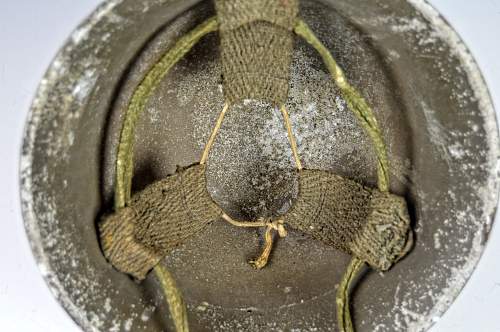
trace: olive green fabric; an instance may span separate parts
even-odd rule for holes
[[[159,251],[164,255],[168,254],[171,250],[180,244],[187,238],[200,231],[210,222],[218,218],[222,213],[221,209],[215,204],[207,190],[205,175],[205,166],[200,164],[184,169],[179,169],[174,175],[153,184],[140,193],[133,197],[130,205],[136,213],[136,238],[142,243]]]
[[[326,171],[314,170],[302,170],[299,174],[299,194],[290,210],[282,217],[289,226],[310,235],[326,244],[362,259],[376,269],[383,271],[387,270],[405,253],[410,229],[409,217],[405,200],[398,196],[362,186],[356,182]],[[222,210],[214,203],[206,189],[205,165],[196,165],[185,169],[181,169],[175,174],[148,187],[143,191],[133,196],[130,205],[107,217],[101,227],[101,241],[105,255],[116,268],[140,279],[164,256],[189,237],[201,231],[210,222],[216,219],[222,214]]]
[[[410,219],[406,202],[404,198],[385,192],[381,192],[373,189],[370,204],[371,209],[370,214],[365,224],[349,245],[350,249],[354,256],[362,259],[372,267],[382,271],[388,270],[407,253],[412,242],[412,232],[410,226]]]
[[[139,280],[143,280],[148,272],[161,260],[162,256],[152,249],[139,242],[135,237],[135,221],[136,217],[133,208],[126,207],[119,210],[113,214],[105,217],[99,225],[100,241],[102,250],[106,258],[117,270],[133,276]]]
[[[398,196],[362,186],[356,182],[325,171],[315,170],[304,170],[299,173],[299,194],[292,207],[284,217],[287,224],[296,229],[308,234],[325,243],[361,259],[377,269],[384,271],[389,269],[405,250],[410,226],[409,217],[405,200]]]
[[[294,37],[292,32],[298,10],[298,0],[215,0],[220,33],[220,46],[223,76],[223,82],[225,98],[231,105],[246,99],[254,99],[264,101],[279,106],[285,103],[288,95],[290,70]]]
[[[100,227],[101,231],[101,240],[104,253],[108,260],[119,270],[132,275],[138,279],[143,279],[146,273],[157,264],[159,260],[189,237],[201,231],[208,223],[221,216],[221,210],[212,200],[206,188],[205,171],[205,165],[196,165],[185,169],[179,169],[175,174],[153,184],[141,192],[133,196],[128,206],[120,209],[114,214],[105,218]]]
[[[215,6],[217,13],[217,18],[221,31],[228,31],[253,22],[260,21],[265,21],[274,25],[279,26],[289,31],[294,27],[299,8],[297,0],[215,0]]]

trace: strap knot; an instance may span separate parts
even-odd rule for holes
[[[284,219],[279,219],[275,220],[269,220],[268,224],[267,222],[267,227],[277,231],[279,236],[282,238],[286,237],[288,234],[284,224]]]
[[[267,264],[270,256],[273,244],[273,233],[272,235],[273,230],[278,232],[279,237],[287,237],[287,232],[284,225],[284,219],[279,219],[275,220],[269,219],[266,220],[262,219],[259,220],[266,226],[266,230],[264,238],[264,246],[263,250],[261,254],[258,258],[251,260],[249,263],[255,267],[255,268],[260,269],[264,268]]]

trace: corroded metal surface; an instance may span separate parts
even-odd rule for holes
[[[421,0],[392,0],[381,2],[368,0],[303,1],[300,15],[332,51],[347,75],[373,106],[389,146],[392,171],[391,190],[408,198],[416,234],[416,246],[412,253],[387,274],[367,273],[353,294],[353,308],[358,331],[425,331],[450,305],[470,276],[482,252],[491,224],[498,193],[496,166],[499,155],[498,133],[489,94],[473,59],[455,33],[433,9]],[[85,331],[159,331],[170,324],[157,283],[151,276],[140,285],[114,270],[102,257],[94,225],[102,213],[111,207],[116,146],[124,108],[132,92],[151,64],[180,36],[214,13],[211,4],[194,1],[151,0],[113,0],[105,2],[70,38],[50,67],[35,98],[27,127],[22,159],[22,198],[27,231],[42,272],[58,300]],[[166,261],[184,292],[193,331],[334,331],[335,322],[335,290],[349,258],[296,232],[279,241],[270,265],[262,271],[253,270],[245,261],[257,253],[260,239],[255,231],[234,228],[222,222],[215,222],[203,233],[176,250]],[[297,189],[293,162],[279,111],[265,104],[249,101],[229,111],[208,164],[208,187],[213,198],[230,213],[244,218],[286,212]],[[134,187],[136,191],[174,171],[177,165],[189,165],[197,160],[223,102],[216,34],[204,39],[166,78],[150,102],[138,128]],[[370,185],[375,183],[376,167],[369,141],[346,108],[317,55],[304,43],[297,40],[291,72],[290,96],[287,104],[305,167],[327,169]]]

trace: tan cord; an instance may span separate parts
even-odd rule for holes
[[[222,216],[223,219],[233,225],[239,227],[251,228],[266,227],[264,248],[263,251],[259,257],[248,262],[257,269],[261,269],[267,265],[269,258],[273,245],[273,231],[277,231],[280,237],[287,237],[287,232],[284,225],[284,220],[280,219],[273,221],[260,219],[254,222],[250,221],[237,221],[231,218],[231,217],[224,213]]]
[[[269,222],[263,221],[254,221],[256,222],[251,221],[247,221],[241,222],[243,221],[237,221],[233,219],[229,216],[223,212],[222,217],[223,219],[233,225],[239,227],[253,228],[264,227],[268,226]]]
[[[287,129],[288,137],[291,147],[293,154],[295,160],[296,166],[299,171],[303,169],[301,161],[299,156],[298,151],[296,140],[292,130],[292,127],[290,122],[289,115],[286,109],[285,105],[282,105],[280,109],[284,119],[286,128]]]
[[[268,226],[266,229],[264,239],[265,239],[265,243],[264,248],[260,256],[255,259],[250,260],[249,262],[253,267],[257,269],[261,269],[265,267],[266,266],[269,259],[270,254],[272,250],[273,242],[273,228]]]
[[[337,296],[336,300],[337,306],[337,317],[338,325],[339,332],[354,332],[350,311],[349,304],[349,292],[352,283],[355,278],[361,270],[364,265],[364,262],[357,258],[353,257],[346,271],[337,291]]]
[[[303,20],[298,19],[294,29],[295,33],[305,39],[310,45],[314,47],[321,56],[334,81],[339,88],[349,108],[355,115],[372,140],[377,155],[378,167],[378,187],[381,192],[389,192],[389,169],[387,151],[383,136],[376,119],[372,110],[363,97],[355,88],[348,83],[343,71],[338,65],[330,52],[315,35]],[[353,281],[365,263],[359,259],[354,257],[344,275],[338,290],[336,299],[337,305],[337,316],[340,332],[354,332],[352,321],[349,308],[349,290]]]
[[[176,319],[173,319],[175,327],[177,332],[189,332],[187,312],[185,303],[179,289],[176,285],[174,278],[168,270],[159,263],[154,270],[164,292],[166,300],[168,304],[172,317],[176,317]]]
[[[153,66],[136,89],[132,97],[125,115],[118,148],[116,172],[115,197],[115,210],[125,207],[131,199],[131,186],[133,174],[133,155],[136,123],[141,113],[143,112],[149,98],[154,92],[161,81],[173,66],[188,53],[191,49],[203,36],[218,29],[218,25],[216,17],[212,17],[178,40],[174,46]],[[176,287],[172,277],[169,272],[158,263],[154,270],[157,277],[160,281],[164,293],[168,303],[170,312],[175,325],[178,332],[188,332],[187,311],[181,293]]]
[[[274,242],[273,231],[277,231],[280,237],[286,237],[287,235],[283,220],[272,221],[264,221],[260,220],[255,222],[248,222],[236,221],[223,212],[222,218],[231,224],[238,227],[267,227],[264,238],[264,248],[261,254],[258,258],[248,261],[251,265],[258,269],[262,269],[267,265]],[[302,164],[299,157],[296,141],[292,129],[288,113],[284,104],[280,109],[283,116],[288,135],[288,138],[291,146],[297,169],[302,170]],[[229,105],[226,103],[219,117],[206,146],[200,164],[206,163],[209,153],[222,122]]]
[[[286,229],[285,229],[283,220],[278,220],[268,224],[264,237],[265,241],[264,248],[260,256],[255,259],[249,261],[249,263],[257,269],[261,269],[265,267],[268,263],[270,254],[272,250],[274,240],[273,233],[275,231],[277,231],[280,237],[286,237],[287,235]]]
[[[200,164],[205,164],[208,158],[211,149],[213,145],[218,132],[219,131],[225,116],[229,108],[229,103],[225,103],[223,109],[220,114],[218,118],[214,128],[208,141],[203,152]]]

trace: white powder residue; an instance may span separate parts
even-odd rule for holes
[[[153,314],[156,309],[156,307],[154,306],[147,306],[141,315],[141,321],[146,322],[150,320]]]
[[[442,230],[439,229],[435,234],[434,232],[434,248],[438,250],[439,248],[440,250],[442,245],[440,239],[440,238],[442,235]]]
[[[121,322],[117,320],[113,320],[109,332],[120,332],[121,324]]]
[[[456,142],[454,143],[448,147],[448,150],[451,156],[455,159],[462,159],[466,154],[465,150],[464,149],[459,143]]]
[[[97,71],[95,68],[90,68],[86,70],[80,79],[76,84],[73,89],[72,93],[78,102],[82,103],[89,96],[89,92],[93,89],[98,78]]]
[[[111,310],[112,309],[111,304],[111,300],[108,296],[108,298],[106,298],[104,306],[105,311],[109,313]]]
[[[132,326],[133,322],[133,320],[134,319],[130,318],[125,321],[124,326],[125,331],[131,331]]]
[[[73,33],[71,37],[74,44],[78,44],[84,41],[88,38],[90,32],[96,24],[102,20],[103,18],[107,18],[110,22],[117,24],[121,22],[122,18],[112,11],[116,6],[123,2],[123,0],[107,0],[93,12],[92,16],[78,27]]]
[[[431,141],[437,149],[436,154],[440,157],[444,159],[450,166],[452,162],[448,149],[448,145],[449,139],[448,134],[444,127],[434,115],[434,111],[429,108],[425,101],[421,101],[422,110],[426,120],[427,125],[426,129],[429,133],[429,137]]]
[[[422,32],[428,29],[428,24],[420,19],[416,17],[412,17],[414,18],[399,18],[395,20],[398,22],[392,22],[391,26],[390,24],[390,29],[394,32],[400,32],[398,33],[407,32]]]

